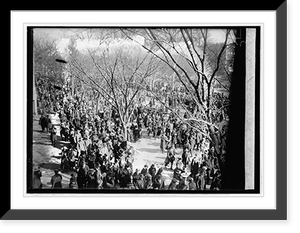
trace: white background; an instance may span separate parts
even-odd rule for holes
[[[275,209],[276,196],[275,183],[276,172],[275,167],[276,151],[275,132],[276,126],[275,117],[276,113],[275,104],[276,97],[275,86],[275,70],[276,64],[275,41],[276,35],[275,26],[276,18],[275,11],[254,12],[191,12],[187,11],[183,12],[101,12],[94,11],[82,13],[74,12],[13,12],[12,23],[12,63],[13,67],[11,72],[12,98],[12,120],[11,137],[16,145],[11,145],[11,195],[12,199],[11,204],[12,209],[118,209],[239,209]],[[89,198],[84,198],[77,195],[42,195],[38,197],[30,195],[24,197],[26,180],[26,132],[26,100],[27,94],[26,81],[26,41],[21,39],[26,38],[26,26],[30,25],[57,26],[76,26],[95,25],[100,22],[103,26],[119,25],[123,26],[148,25],[168,25],[172,26],[185,25],[220,25],[220,21],[224,25],[239,25],[246,26],[261,25],[263,28],[262,33],[263,61],[262,78],[262,103],[261,107],[263,116],[261,127],[264,133],[262,137],[261,159],[263,167],[261,181],[263,181],[262,194],[250,195],[219,195],[177,195],[138,195],[130,195],[126,197],[122,195],[88,195]],[[23,184],[19,178],[23,176]],[[20,56],[22,51],[25,56]],[[81,19],[79,24],[77,18]],[[24,146],[14,146],[23,144]],[[19,129],[23,129],[23,133]]]

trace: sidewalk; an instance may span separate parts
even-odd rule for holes
[[[54,170],[60,168],[60,156],[59,154],[61,150],[60,149],[63,143],[58,143],[57,147],[52,147],[50,139],[50,134],[46,132],[42,132],[41,127],[39,124],[39,120],[40,116],[38,115],[33,117],[33,153],[32,158],[33,164],[33,168],[39,166],[42,173],[41,179],[44,189],[51,188],[51,178],[54,174]],[[69,184],[70,175],[65,173],[60,172],[63,178],[62,182],[63,188],[68,188]]]

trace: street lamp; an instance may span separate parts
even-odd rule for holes
[[[71,91],[72,89],[71,93],[72,99],[74,95],[74,83],[72,75],[71,76]],[[55,59],[55,61],[60,63],[67,64],[68,62],[62,59]]]
[[[55,61],[61,63],[66,63],[64,64],[68,63],[68,62],[62,59],[55,59]]]

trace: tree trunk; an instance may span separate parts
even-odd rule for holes
[[[221,153],[220,147],[221,143],[217,137],[216,134],[214,127],[215,126],[209,126],[210,135],[214,145],[215,149],[218,155],[219,154]]]
[[[127,142],[128,141],[127,136],[128,138],[127,125],[128,124],[123,123],[123,132],[124,138]]]

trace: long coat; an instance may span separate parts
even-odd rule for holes
[[[40,178],[42,175],[40,171],[39,170],[34,172],[33,183],[32,185],[33,189],[38,189],[42,188],[42,183]]]
[[[62,180],[62,176],[60,174],[56,174],[52,176],[51,179],[52,188],[55,189],[61,189],[62,187],[62,182],[61,184]]]
[[[86,185],[87,179],[87,175],[89,168],[86,164],[84,167],[80,167],[78,171],[77,180],[79,190],[80,189],[85,187]]]
[[[192,176],[196,176],[197,172],[198,174],[199,166],[199,162],[197,162],[194,158],[191,163],[191,172]]]

